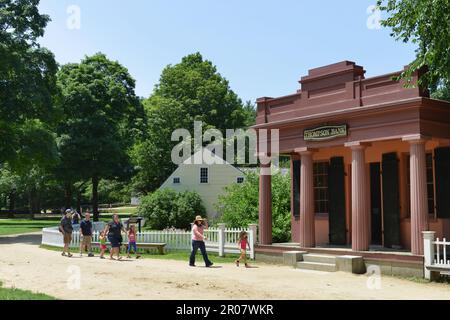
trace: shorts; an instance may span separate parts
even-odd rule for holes
[[[106,250],[107,248],[108,247],[104,244],[101,244],[100,247],[101,250]]]
[[[92,240],[92,236],[83,236],[82,239],[82,246],[88,246],[90,248]]]
[[[112,236],[108,236],[108,239],[111,244],[111,247],[114,248],[120,248],[121,240],[122,239]]]
[[[63,237],[64,239],[64,244],[70,244],[72,240],[72,233],[64,233]]]

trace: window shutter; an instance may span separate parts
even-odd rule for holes
[[[296,217],[300,217],[300,173],[301,161],[299,160],[294,160],[293,163],[293,171],[292,175],[293,183],[293,202],[294,208],[290,209],[295,218]]]
[[[450,147],[446,147],[444,148],[439,148],[435,149],[435,168],[436,190],[436,209],[438,218],[450,218]]]

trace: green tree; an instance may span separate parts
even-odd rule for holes
[[[415,60],[411,63],[410,68],[401,75],[403,78],[410,79],[413,73],[423,67],[427,67],[427,71],[421,78],[421,85],[425,87],[433,86],[437,86],[440,81],[444,81],[444,85],[449,84],[450,74],[450,52],[449,48],[450,40],[450,2],[446,0],[378,0],[377,4],[381,10],[385,11],[390,16],[382,21],[382,25],[392,29],[391,35],[397,39],[405,42],[411,42],[417,45],[416,56]]]
[[[39,0],[1,0],[0,5],[0,162],[8,161],[15,167],[21,166],[20,161],[25,160],[32,163],[36,158],[41,159],[52,149],[44,149],[55,141],[51,134],[51,125],[57,118],[58,113],[55,108],[54,99],[57,92],[56,85],[56,77],[57,65],[52,53],[38,44],[36,40],[44,34],[44,29],[50,19],[45,15],[41,15],[38,10]],[[42,146],[37,145],[34,139],[35,135],[42,142]]]
[[[447,85],[441,85],[434,89],[431,95],[432,98],[441,100],[448,101],[450,102],[450,83],[449,81]]]
[[[135,188],[144,194],[151,192],[160,186],[176,167],[171,160],[171,151],[178,142],[171,142],[172,132],[176,129],[183,128],[189,130],[192,136],[194,121],[202,121],[204,130],[211,128],[220,129],[225,136],[225,129],[231,129],[244,128],[254,122],[254,108],[249,102],[245,108],[237,95],[230,89],[229,82],[219,74],[216,67],[210,61],[204,60],[200,52],[183,57],[181,62],[175,65],[168,65],[162,72],[159,83],[156,87],[151,97],[144,102],[148,123],[148,136],[146,140],[136,146],[133,153],[133,160],[139,171],[134,179]]]
[[[192,222],[196,215],[205,215],[206,211],[202,203],[200,196],[195,192],[187,191],[179,193],[171,189],[164,189],[155,191],[155,192],[142,198],[141,203],[138,210],[138,214],[147,218],[148,225],[153,229],[160,230],[172,227],[179,229],[189,229],[191,221]]]
[[[129,74],[127,69],[117,62],[109,60],[104,54],[98,53],[93,56],[84,58],[79,64],[65,64],[58,73],[58,85],[61,91],[61,104],[64,115],[64,119],[58,127],[58,145],[61,157],[63,171],[71,178],[73,182],[81,180],[92,180],[92,200],[94,220],[98,221],[98,186],[101,179],[124,179],[130,176],[132,172],[132,168],[129,157],[132,142],[137,134],[129,124],[143,123],[138,118],[143,116],[142,104],[135,94],[135,81]]]
[[[259,175],[255,173],[248,173],[243,184],[234,184],[226,188],[226,194],[219,196],[217,207],[220,216],[220,220],[231,227],[246,227],[251,223],[257,223],[259,218],[258,214],[259,212]],[[291,240],[290,201],[290,177],[280,174],[276,174],[272,176],[272,204],[273,226],[273,238],[274,242],[286,242]]]

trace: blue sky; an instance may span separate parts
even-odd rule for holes
[[[245,101],[264,96],[274,97],[294,93],[299,87],[298,80],[312,68],[344,60],[350,60],[364,66],[367,72],[367,77],[400,70],[414,59],[414,47],[394,40],[387,29],[369,29],[366,23],[370,16],[366,9],[377,0],[315,0],[131,0],[41,0],[40,10],[52,18],[40,43],[54,52],[59,63],[78,62],[85,56],[101,51],[126,66],[137,82],[136,91],[139,96],[147,97],[151,94],[163,68],[168,64],[175,64],[185,55],[199,51],[216,65],[220,73],[230,81],[231,88]],[[66,24],[71,15],[67,10],[72,4],[80,7],[80,29],[69,29]]]

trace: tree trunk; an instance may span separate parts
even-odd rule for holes
[[[14,218],[14,214],[16,201],[16,190],[12,190],[9,195],[9,205],[8,218],[12,219]]]
[[[77,190],[77,195],[76,206],[77,210],[80,214],[82,213],[81,208],[81,191],[79,190]]]
[[[64,183],[65,193],[65,207],[66,209],[71,208],[72,202],[72,183],[70,182],[66,182]]]
[[[92,179],[92,198],[93,214],[94,222],[98,222],[99,220],[98,200],[98,190],[99,178],[95,176]]]

